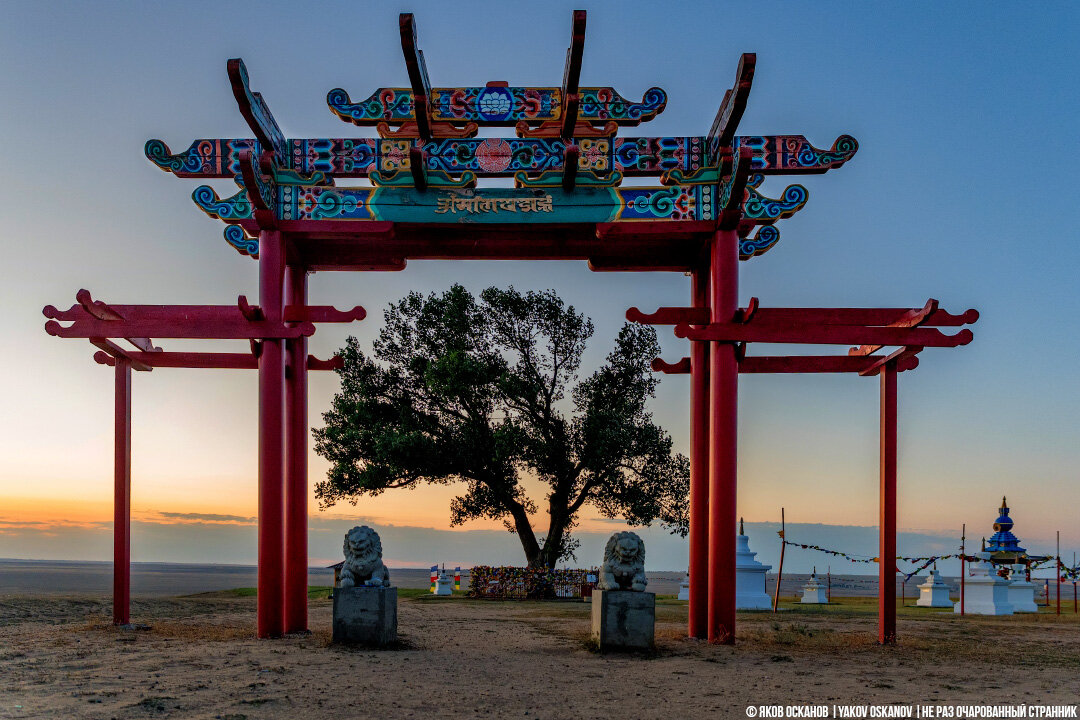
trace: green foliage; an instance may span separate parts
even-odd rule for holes
[[[558,560],[572,555],[577,543],[570,535],[582,507],[589,502],[605,516],[644,526],[657,520],[677,533],[686,533],[688,472],[686,457],[672,454],[670,436],[653,423],[646,404],[658,385],[649,365],[660,349],[653,328],[626,323],[602,367],[578,383],[580,360],[593,330],[592,322],[549,291],[540,293],[488,288],[477,299],[457,284],[441,295],[412,293],[388,309],[371,357],[351,337],[342,351],[341,388],[324,417],[325,427],[315,430],[316,450],[332,463],[327,477],[315,490],[323,508],[341,501],[426,483],[462,483],[465,491],[451,502],[451,525],[477,518],[498,519],[519,536],[529,565],[554,567]],[[548,531],[537,539],[530,516],[539,510],[519,481],[526,473],[547,485]]]

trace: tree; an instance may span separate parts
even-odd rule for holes
[[[671,437],[653,422],[646,405],[658,385],[649,364],[659,351],[655,330],[647,326],[625,323],[603,365],[583,381],[577,382],[582,354],[594,330],[590,320],[562,302],[553,291],[523,293],[489,287],[478,300],[459,284],[441,295],[412,293],[385,311],[385,323],[368,357],[351,336],[342,352],[341,388],[324,417],[325,427],[314,431],[317,452],[332,463],[327,478],[315,487],[321,507],[427,483],[462,483],[467,489],[450,503],[451,526],[476,518],[496,518],[519,537],[529,566],[554,567],[561,558],[572,557],[578,543],[570,536],[582,508],[589,503],[607,518],[623,518],[633,526],[658,522],[685,537],[687,524],[688,460],[672,451]],[[528,473],[547,486],[548,532],[538,538],[532,523],[538,507],[526,494],[520,480]]]

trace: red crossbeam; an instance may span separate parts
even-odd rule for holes
[[[705,307],[662,307],[652,313],[646,314],[634,306],[626,311],[626,319],[631,322],[658,325],[677,325],[681,324],[700,325],[708,325],[710,318],[710,310]]]
[[[257,369],[258,361],[256,357],[249,353],[172,352],[144,353],[135,352],[126,354],[132,362],[146,365],[148,370],[154,367],[165,368],[216,369],[239,369],[252,370]],[[324,361],[310,354],[307,362],[308,370],[336,370],[343,366],[343,359],[338,355]],[[115,357],[110,353],[100,351],[95,353],[94,360],[99,364],[115,366]]]
[[[101,349],[94,356],[102,355],[112,360],[108,365],[115,365],[115,360],[120,359],[128,361],[134,370],[143,371],[152,371],[152,366],[134,356],[140,355],[153,356],[161,354],[160,352],[141,353],[127,351],[106,338],[91,338],[90,343]]]
[[[750,356],[742,358],[739,362],[739,374],[797,374],[820,373],[857,373],[861,375],[874,375],[887,360],[898,359],[898,371],[912,370],[919,365],[916,355],[922,348],[904,348],[888,357],[831,356]],[[691,372],[691,364],[689,356],[670,364],[659,357],[651,362],[652,370],[666,374],[686,374]]]
[[[51,335],[64,338],[109,338],[153,335],[162,338],[207,339],[247,339],[292,338],[312,335],[316,329],[311,322],[302,322],[293,326],[286,326],[284,322],[260,321],[248,321],[236,311],[236,319],[211,322],[201,320],[179,319],[164,319],[149,321],[101,321],[94,319],[79,320],[69,327],[65,327],[55,320],[48,321],[45,325],[46,332]]]
[[[954,335],[946,335],[939,330],[930,328],[920,328],[812,325],[803,326],[767,324],[755,319],[747,323],[716,323],[696,328],[686,324],[676,325],[674,332],[676,336],[689,339],[722,342],[755,342],[791,344],[856,345],[870,344],[886,346],[954,347],[967,344],[972,340],[974,334],[967,328]]]
[[[930,299],[922,309],[913,309],[909,311],[896,321],[889,324],[889,327],[909,328],[916,327],[924,323],[927,318],[938,309],[938,300]],[[854,356],[869,355],[882,348],[882,344],[866,344],[859,347],[850,349],[848,354]]]

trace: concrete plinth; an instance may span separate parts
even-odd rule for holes
[[[334,643],[355,644],[382,647],[397,641],[397,587],[366,587],[362,586],[349,588],[334,588],[333,607],[333,631],[332,638]]]
[[[654,644],[655,614],[655,593],[594,589],[592,600],[592,632],[601,652],[619,651],[650,650]]]

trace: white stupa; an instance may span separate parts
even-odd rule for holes
[[[1015,613],[1038,613],[1038,608],[1035,601],[1035,585],[1026,578],[1026,566],[1022,564],[1017,564],[1012,566],[1013,571],[1008,590],[1008,599]]]
[[[1013,607],[1009,601],[1009,580],[997,574],[996,567],[989,562],[991,556],[989,552],[983,551],[974,555],[982,561],[968,564],[968,574],[965,584],[965,612],[969,614],[996,615],[1009,615],[1013,613]],[[960,604],[958,601],[954,606],[954,613],[960,613]]]
[[[677,600],[689,600],[690,585],[689,580],[689,570],[680,584]]]
[[[772,602],[767,593],[766,586],[766,573],[772,566],[763,564],[755,559],[757,553],[749,550],[749,537],[745,534],[742,517],[740,523],[739,533],[736,538],[736,608],[740,610],[766,610],[772,608]]]
[[[803,595],[801,599],[801,603],[808,604],[827,604],[828,600],[825,586],[820,583],[816,576],[816,566],[812,575],[803,589]]]
[[[437,578],[434,594],[437,596],[449,596],[453,594],[453,577],[445,571],[445,567],[444,566]]]
[[[952,603],[949,596],[949,586],[941,580],[941,575],[934,566],[930,571],[925,582],[919,585],[920,597],[915,604],[921,607],[951,607]]]

